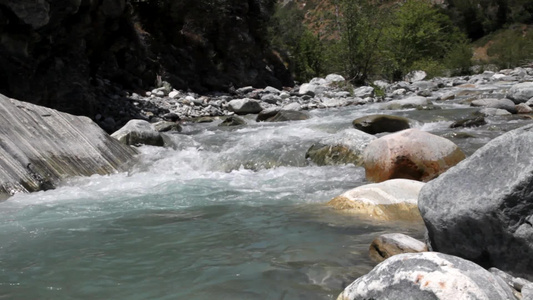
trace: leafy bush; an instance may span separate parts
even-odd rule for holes
[[[498,35],[494,43],[488,48],[487,53],[489,56],[493,57],[492,62],[502,68],[511,68],[526,63],[530,60],[533,60],[533,30],[527,30],[526,26],[507,30]]]

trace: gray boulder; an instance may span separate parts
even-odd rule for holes
[[[515,104],[512,100],[506,99],[498,99],[486,98],[488,99],[483,99],[475,100],[471,102],[471,106],[478,107],[495,108],[500,109],[504,109],[510,112],[511,113],[516,113],[517,111]]]
[[[394,110],[397,109],[418,108],[422,108],[427,107],[432,105],[431,101],[429,101],[426,97],[418,96],[413,96],[411,97],[406,98],[399,100],[394,100],[384,103],[380,104],[380,109]]]
[[[234,99],[236,100],[231,100],[228,104],[228,108],[229,110],[234,112],[239,115],[254,114],[261,112],[262,110],[263,109],[258,101],[250,99]]]
[[[30,192],[54,188],[63,179],[74,176],[89,176],[95,174],[108,174],[126,170],[138,151],[120,143],[108,135],[104,131],[88,118],[71,115],[47,108],[11,99],[0,95],[0,158],[0,201],[18,192]]]
[[[352,94],[353,97],[359,97],[361,98],[372,97],[374,93],[374,88],[370,86],[363,86],[354,90]]]
[[[164,142],[160,132],[155,129],[154,126],[147,121],[143,120],[131,120],[120,129],[112,134],[111,136],[126,145],[132,145],[136,146],[141,145],[164,146]]]
[[[507,94],[507,98],[513,100],[515,104],[523,103],[526,102],[533,97],[533,82],[526,82],[522,83],[519,83],[512,86],[509,90]]]
[[[493,108],[484,108],[480,110],[479,113],[480,114],[484,116],[494,117],[495,116],[507,116],[512,115],[509,111],[501,109]]]
[[[415,299],[434,300],[456,300],[460,299],[485,300],[517,299],[514,295],[512,289],[500,278],[472,262],[457,257],[435,252],[421,252],[396,255],[379,264],[369,273],[359,278],[347,287],[336,300],[383,299],[394,300],[398,299],[407,300]]]
[[[270,118],[274,117],[281,109],[280,107],[276,106],[275,107],[267,108],[263,110],[258,114],[256,118],[256,122],[260,122],[268,120]]]
[[[344,82],[345,80],[345,78],[343,76],[335,74],[328,74],[325,79],[327,83],[328,84]]]
[[[398,116],[386,115],[370,115],[356,119],[352,122],[353,126],[357,129],[370,134],[375,134],[385,132],[395,132],[410,128],[409,119],[402,117]]]
[[[486,267],[496,267],[514,275],[532,279],[533,261],[533,176],[533,124],[509,132],[491,141],[468,158],[424,186],[419,196],[419,207],[427,227],[431,246],[434,250],[463,257]]]
[[[277,114],[272,117],[271,117],[266,120],[268,122],[276,122],[291,121],[306,120],[310,118],[308,114],[304,112],[300,111],[288,110],[280,110]]]

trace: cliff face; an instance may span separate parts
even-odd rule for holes
[[[118,89],[148,89],[153,87],[158,75],[177,88],[203,92],[211,90],[226,90],[232,86],[236,87],[251,85],[258,87],[269,85],[278,87],[292,85],[292,81],[284,66],[267,45],[264,27],[270,16],[274,0],[97,0],[0,0],[0,93],[19,99],[77,114],[88,115],[91,119],[109,109],[109,102],[117,99]]]

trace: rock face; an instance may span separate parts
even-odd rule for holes
[[[50,109],[4,97],[0,94],[0,160],[0,200],[19,192],[31,192],[53,188],[63,179],[74,176],[88,176],[94,174],[108,174],[126,170],[128,164],[132,162],[136,151],[122,144],[110,137],[88,118],[75,116]]]
[[[391,257],[378,265],[369,273],[359,278],[347,287],[336,300],[379,299],[418,299],[451,300],[463,299],[484,300],[516,299],[510,287],[500,278],[472,262],[456,257],[440,253],[430,252],[402,254]]]
[[[390,234],[384,234],[374,239],[371,244],[369,248],[369,255],[372,260],[376,262],[381,262],[390,257],[396,255],[406,253],[413,253],[424,252],[428,251],[427,245],[420,241],[404,234],[400,233],[392,233]]]
[[[290,74],[281,61],[267,44],[266,25],[273,11],[275,2],[268,0],[239,1],[225,0],[215,2],[184,0],[133,1],[127,0],[105,0],[101,1],[73,0],[52,1],[38,0],[0,0],[0,93],[22,100],[93,118],[98,114],[115,116],[121,111],[122,107],[114,107],[109,104],[117,101],[106,95],[116,95],[119,89],[147,89],[154,86],[159,75],[175,88],[199,91],[213,90],[224,91],[234,87],[250,85],[257,87],[271,86],[280,88],[293,85]]]
[[[378,220],[420,220],[420,215],[417,204],[418,194],[424,183],[417,181],[402,179],[395,179],[386,181],[381,183],[364,185],[348,191],[328,202],[328,205],[333,207],[339,210],[343,210],[360,216]]]
[[[444,138],[416,129],[409,129],[402,131],[387,135],[372,142],[367,146],[363,154],[363,157],[367,180],[377,182],[395,178],[404,178],[417,180],[428,181],[436,177],[465,158],[465,154],[452,142]]]
[[[164,142],[163,138],[161,134],[153,125],[148,122],[144,120],[131,120],[123,127],[111,135],[114,138],[126,145],[131,145],[136,146],[141,145],[164,146]]]
[[[395,132],[410,128],[409,119],[403,117],[387,115],[371,115],[356,119],[352,123],[355,128],[364,132],[371,134],[375,134],[385,132]]]
[[[533,170],[532,160],[533,154],[533,124],[509,132],[491,141],[467,159],[425,186],[419,196],[420,211],[427,227],[431,245],[434,250],[463,257],[486,267],[496,267],[514,275],[532,279],[533,259]]]

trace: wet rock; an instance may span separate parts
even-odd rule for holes
[[[306,120],[310,118],[308,114],[304,112],[291,110],[281,110],[272,117],[269,118],[265,121],[270,122],[276,122],[293,121]]]
[[[408,129],[406,130],[394,133],[384,136],[370,143],[366,148],[363,154],[364,164],[366,172],[366,178],[370,181],[379,182],[395,178],[404,178],[417,180],[428,181],[436,177],[465,158],[465,154],[452,142],[444,138],[416,129]]]
[[[484,108],[480,110],[479,113],[480,114],[484,116],[490,116],[488,117],[495,116],[507,116],[512,115],[511,113],[506,110],[494,108]]]
[[[234,112],[239,115],[254,114],[261,112],[263,108],[261,106],[258,101],[250,99],[234,99],[236,100],[231,100],[228,104],[228,108],[229,110]]]
[[[416,108],[426,107],[432,105],[431,101],[430,101],[425,97],[417,96],[414,96],[399,100],[393,100],[386,103],[384,103],[380,105],[380,109],[393,110],[399,109]]]
[[[64,179],[76,176],[89,176],[95,174],[110,174],[126,170],[134,160],[137,151],[120,143],[108,135],[90,119],[59,112],[52,109],[8,98],[0,95],[0,173],[0,200],[4,200],[11,195],[21,192],[31,192],[53,188]]]
[[[498,277],[472,262],[454,256],[433,252],[421,252],[396,255],[379,264],[369,273],[359,278],[347,287],[336,300],[381,299],[424,299],[447,300],[467,299],[486,300],[516,299],[510,287]]]
[[[418,194],[424,183],[417,181],[405,179],[394,179],[379,183],[363,185],[348,191],[328,202],[327,205],[343,211],[357,215],[361,217],[377,220],[396,220],[419,221],[421,219],[417,204]]]
[[[529,114],[533,112],[533,108],[532,108],[525,103],[521,103],[517,105],[516,104],[517,113],[520,114]]]
[[[390,257],[396,255],[406,253],[415,253],[424,252],[428,251],[427,245],[424,243],[407,235],[400,233],[392,233],[390,234],[384,234],[374,239],[371,244],[369,248],[369,255],[372,260],[376,262],[381,262]]]
[[[453,128],[464,127],[462,128],[469,127],[477,127],[482,126],[487,124],[484,117],[482,116],[478,116],[478,117],[459,120],[454,122],[448,127]]]
[[[422,190],[419,197],[420,210],[428,229],[430,243],[433,250],[463,257],[486,267],[496,267],[511,274],[531,280],[533,276],[531,272],[533,268],[533,209],[531,202],[533,191],[533,165],[530,160],[533,155],[533,124],[509,132],[491,141],[465,160],[426,185]]]
[[[471,102],[471,106],[478,107],[483,107],[492,108],[503,109],[508,111],[511,113],[516,113],[517,111],[514,102],[508,99],[500,99],[486,98],[488,99],[483,99],[475,100]]]
[[[455,93],[453,92],[448,92],[443,94],[437,99],[444,101],[448,100],[452,100],[455,99]]]
[[[152,124],[152,125],[155,130],[159,132],[170,132],[172,131],[177,132],[181,132],[182,130],[182,128],[180,124],[175,122],[164,121],[161,121],[157,122]]]
[[[395,132],[410,128],[409,119],[402,117],[398,116],[386,115],[371,115],[356,119],[352,123],[355,128],[362,131],[370,134],[374,134],[386,132]]]
[[[126,125],[111,135],[114,138],[126,145],[131,145],[135,146],[144,145],[160,146],[164,146],[164,142],[162,137],[160,133],[154,128],[154,126],[147,121],[143,120],[130,120]]]
[[[256,118],[256,122],[259,122],[266,121],[270,118],[275,116],[281,109],[282,108],[275,106],[277,107],[273,107],[265,109],[264,109],[260,112]]]
[[[526,82],[522,83],[519,83],[512,86],[509,90],[507,94],[507,98],[513,100],[515,104],[523,103],[526,102],[533,97],[533,82]]]
[[[247,124],[245,120],[239,117],[235,116],[229,116],[231,117],[227,117],[221,124],[217,125],[223,127],[234,126],[245,125]]]
[[[332,165],[352,164],[359,165],[362,163],[362,156],[360,151],[354,150],[347,146],[341,144],[333,145],[329,145],[318,143],[311,146],[306,153],[305,158],[311,161],[319,166]]]

